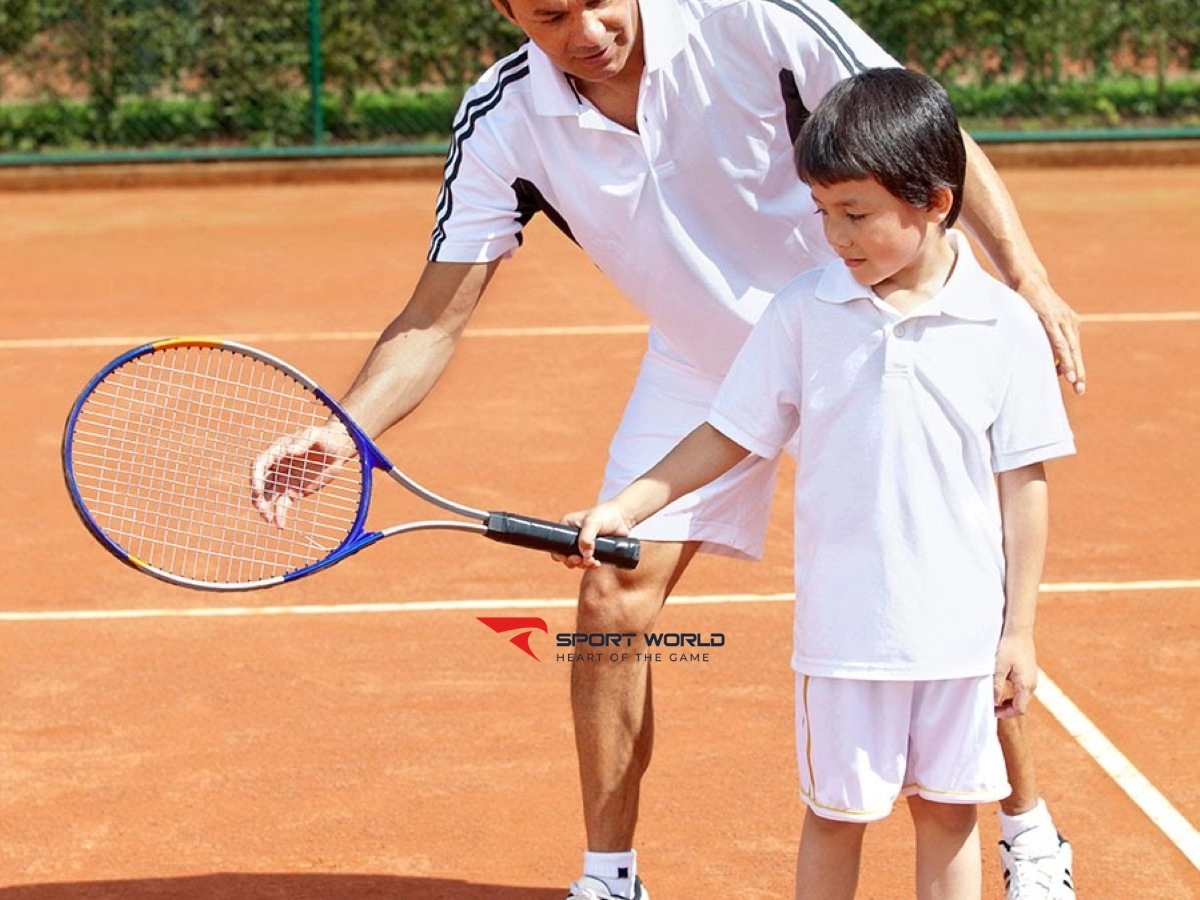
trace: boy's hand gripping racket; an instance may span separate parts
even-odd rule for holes
[[[180,338],[152,343],[124,352],[91,380],[70,410],[62,446],[64,476],[77,513],[100,543],[125,563],[168,582],[200,589],[242,590],[272,586],[316,572],[387,536],[429,528],[474,532],[500,542],[566,555],[578,554],[576,528],[548,521],[466,507],[428,491],[398,470],[328,394],[303,374],[255,348],[224,341]],[[382,471],[422,499],[463,519],[406,522],[377,531],[365,530],[374,469]],[[641,549],[636,538],[605,537],[598,540],[595,558],[626,568],[636,567]]]

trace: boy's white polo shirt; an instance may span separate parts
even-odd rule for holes
[[[944,289],[914,312],[902,316],[855,281],[841,261],[799,277],[781,292],[750,335],[718,394],[709,420],[716,428],[760,456],[775,456],[799,431],[795,501],[796,606],[794,668],[809,675],[866,679],[946,679],[991,674],[1002,622],[1004,570],[1001,523],[995,473],[1075,452],[1045,333],[1026,301],[982,270],[961,234],[950,232],[959,259]]]
[[[550,215],[651,321],[651,346],[689,369],[716,379],[724,375],[739,345],[772,296],[798,272],[831,258],[805,186],[798,180],[792,161],[792,134],[802,107],[811,110],[835,83],[863,68],[898,64],[833,4],[823,0],[639,0],[646,66],[640,90],[638,131],[630,131],[601,115],[535,45],[529,43],[491,68],[466,95],[455,123],[429,256],[434,261],[484,263],[512,253],[520,245],[524,223],[539,209]]]

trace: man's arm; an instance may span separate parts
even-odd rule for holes
[[[349,415],[374,439],[416,408],[431,390],[449,363],[468,321],[500,262],[470,264],[427,262],[409,301],[401,312],[383,331],[342,402]]]
[[[1085,370],[1081,350],[1079,317],[1051,287],[1048,275],[1024,228],[1008,190],[981,148],[964,132],[968,160],[962,221],[990,258],[1003,279],[1023,296],[1038,315],[1050,341],[1060,373],[1080,395],[1085,391]]]
[[[427,263],[408,303],[380,336],[341,404],[355,421],[374,439],[421,404],[446,368],[469,319],[499,263],[495,262],[476,264]],[[251,501],[265,520],[284,527],[292,505],[300,498],[323,488],[335,470],[355,454],[356,448],[342,424],[333,418],[323,425],[277,439],[256,458],[251,475]]]

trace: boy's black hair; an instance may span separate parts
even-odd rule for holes
[[[918,208],[929,208],[937,188],[950,188],[954,200],[943,227],[953,226],[961,208],[966,167],[966,152],[956,114],[944,89],[933,78],[904,68],[872,68],[841,81],[828,93],[802,127],[795,144],[795,161],[799,176],[806,184],[829,185],[846,181],[874,179],[897,198]]]

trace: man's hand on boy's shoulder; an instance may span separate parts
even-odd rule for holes
[[[1058,373],[1069,382],[1077,395],[1082,395],[1086,389],[1086,375],[1081,346],[1081,318],[1046,281],[1040,281],[1034,284],[1022,285],[1018,290],[1037,314],[1050,340]]]

